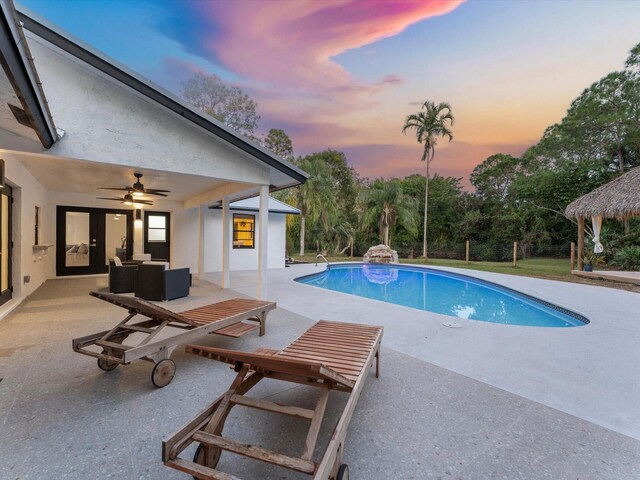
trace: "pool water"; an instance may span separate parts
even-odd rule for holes
[[[298,278],[297,282],[330,290],[465,319],[515,325],[558,327],[573,327],[586,325],[590,321],[581,315],[516,291],[472,277],[439,270],[410,266],[369,264],[334,265],[322,272]]]

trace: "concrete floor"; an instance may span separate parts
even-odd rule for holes
[[[106,278],[50,280],[0,324],[0,479],[181,479],[190,477],[163,466],[160,457],[161,440],[187,422],[212,399],[227,388],[233,377],[227,366],[176,350],[172,357],[178,366],[175,380],[163,389],[156,389],[150,382],[151,365],[141,361],[108,373],[99,370],[93,359],[72,352],[70,339],[112,327],[125,311],[88,296],[87,291],[106,286]],[[385,322],[380,379],[370,376],[349,429],[345,457],[354,479],[625,479],[640,478],[640,441],[558,410],[419,358],[409,347],[413,343],[433,352],[440,341],[449,346],[445,333],[431,336],[422,344],[422,330],[402,340],[404,327],[398,323],[412,320],[402,308],[402,315]],[[293,301],[299,291],[285,279],[305,269],[270,272],[272,294],[281,307],[270,314],[265,338],[251,334],[239,340],[211,336],[198,343],[248,350],[260,347],[282,348],[311,325],[322,309],[309,286],[301,286],[305,294]],[[245,409],[235,409],[227,422],[224,434],[242,441],[254,441],[286,453],[300,453],[290,448],[292,440],[301,443],[306,431],[302,423]],[[247,479],[309,478],[223,453],[219,468]],[[262,382],[253,393],[256,397],[308,406],[314,399],[306,387],[295,387],[277,382]],[[196,284],[190,297],[163,304],[167,308],[180,310],[239,295],[233,291],[224,291],[204,281]],[[324,318],[363,321],[367,319],[337,317],[344,306],[359,307],[347,297],[324,296]],[[335,393],[320,443],[326,441],[346,396]],[[498,347],[475,359],[478,365],[486,364],[491,377],[494,356],[505,361],[512,349],[503,352]],[[248,276],[233,275],[238,291],[254,292]],[[375,301],[378,313],[372,324],[387,312]],[[526,378],[532,374],[533,368],[512,375]],[[561,389],[565,386],[549,382],[545,390]],[[422,321],[437,329],[433,317]],[[291,311],[287,306],[292,305],[307,315]],[[461,350],[453,353],[463,357],[471,355]],[[459,332],[471,330],[466,323]]]
[[[588,285],[467,270],[447,269],[507,286],[583,314],[592,321],[587,325],[573,328],[553,328],[506,325],[463,319],[455,319],[463,328],[447,328],[442,323],[450,321],[451,317],[331,291],[292,281],[298,276],[324,270],[324,265],[307,264],[271,271],[268,295],[281,307],[313,319],[344,320],[385,326],[385,346],[419,359],[492,385],[640,440],[640,377],[637,372],[640,360],[640,294],[632,292]],[[233,275],[232,288],[253,295],[255,273],[247,272]]]

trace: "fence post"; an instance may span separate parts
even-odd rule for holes
[[[514,241],[513,252],[513,267],[517,267],[517,241]]]
[[[575,269],[575,242],[571,242],[571,256],[570,254],[571,260],[571,267],[570,267],[572,271]]]
[[[466,258],[466,263],[469,264],[469,253],[470,247],[469,240],[466,240],[466,253],[465,260]]]

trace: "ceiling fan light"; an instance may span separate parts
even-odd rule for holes
[[[145,194],[143,192],[137,191],[133,191],[132,194],[133,196],[137,197],[141,197]]]

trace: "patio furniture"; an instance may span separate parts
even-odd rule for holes
[[[276,308],[276,303],[251,299],[237,298],[177,313],[140,299],[127,296],[103,293],[92,291],[90,295],[128,310],[128,315],[112,329],[72,340],[73,351],[97,358],[99,368],[105,371],[111,371],[119,365],[126,365],[135,360],[141,359],[153,362],[152,383],[157,387],[164,387],[170,383],[175,373],[175,363],[169,358],[173,350],[178,346],[210,333],[237,338],[258,329],[260,336],[265,335],[267,313]],[[168,328],[177,330],[176,335],[152,341],[160,332]],[[136,323],[129,323],[137,314],[147,318]],[[135,335],[132,343],[127,344],[123,343],[130,335]]]
[[[135,296],[147,300],[158,301],[171,300],[189,295],[190,279],[190,273],[189,268],[169,269],[167,262],[146,261],[138,266],[135,285]]]
[[[228,391],[219,397],[183,428],[163,442],[163,462],[168,466],[202,479],[237,478],[215,469],[223,450],[311,475],[315,480],[348,479],[348,466],[341,464],[347,428],[368,375],[368,367],[376,361],[376,378],[379,373],[379,350],[383,331],[383,327],[337,322],[319,321],[284,350],[259,349],[252,353],[187,344],[187,352],[233,365],[237,374]],[[288,456],[260,447],[241,443],[222,436],[224,425],[231,408],[237,405],[287,415],[308,421],[310,425],[302,453],[299,457]],[[321,390],[314,410],[281,404],[246,396],[247,392],[265,377],[315,387]],[[320,459],[316,463],[313,456],[331,390],[346,392],[350,394],[329,442]],[[191,462],[179,456],[192,442],[200,443]]]
[[[123,264],[120,258],[114,257],[110,262],[109,266],[108,281],[109,293],[128,293],[134,291],[135,278],[137,273],[138,264]]]

